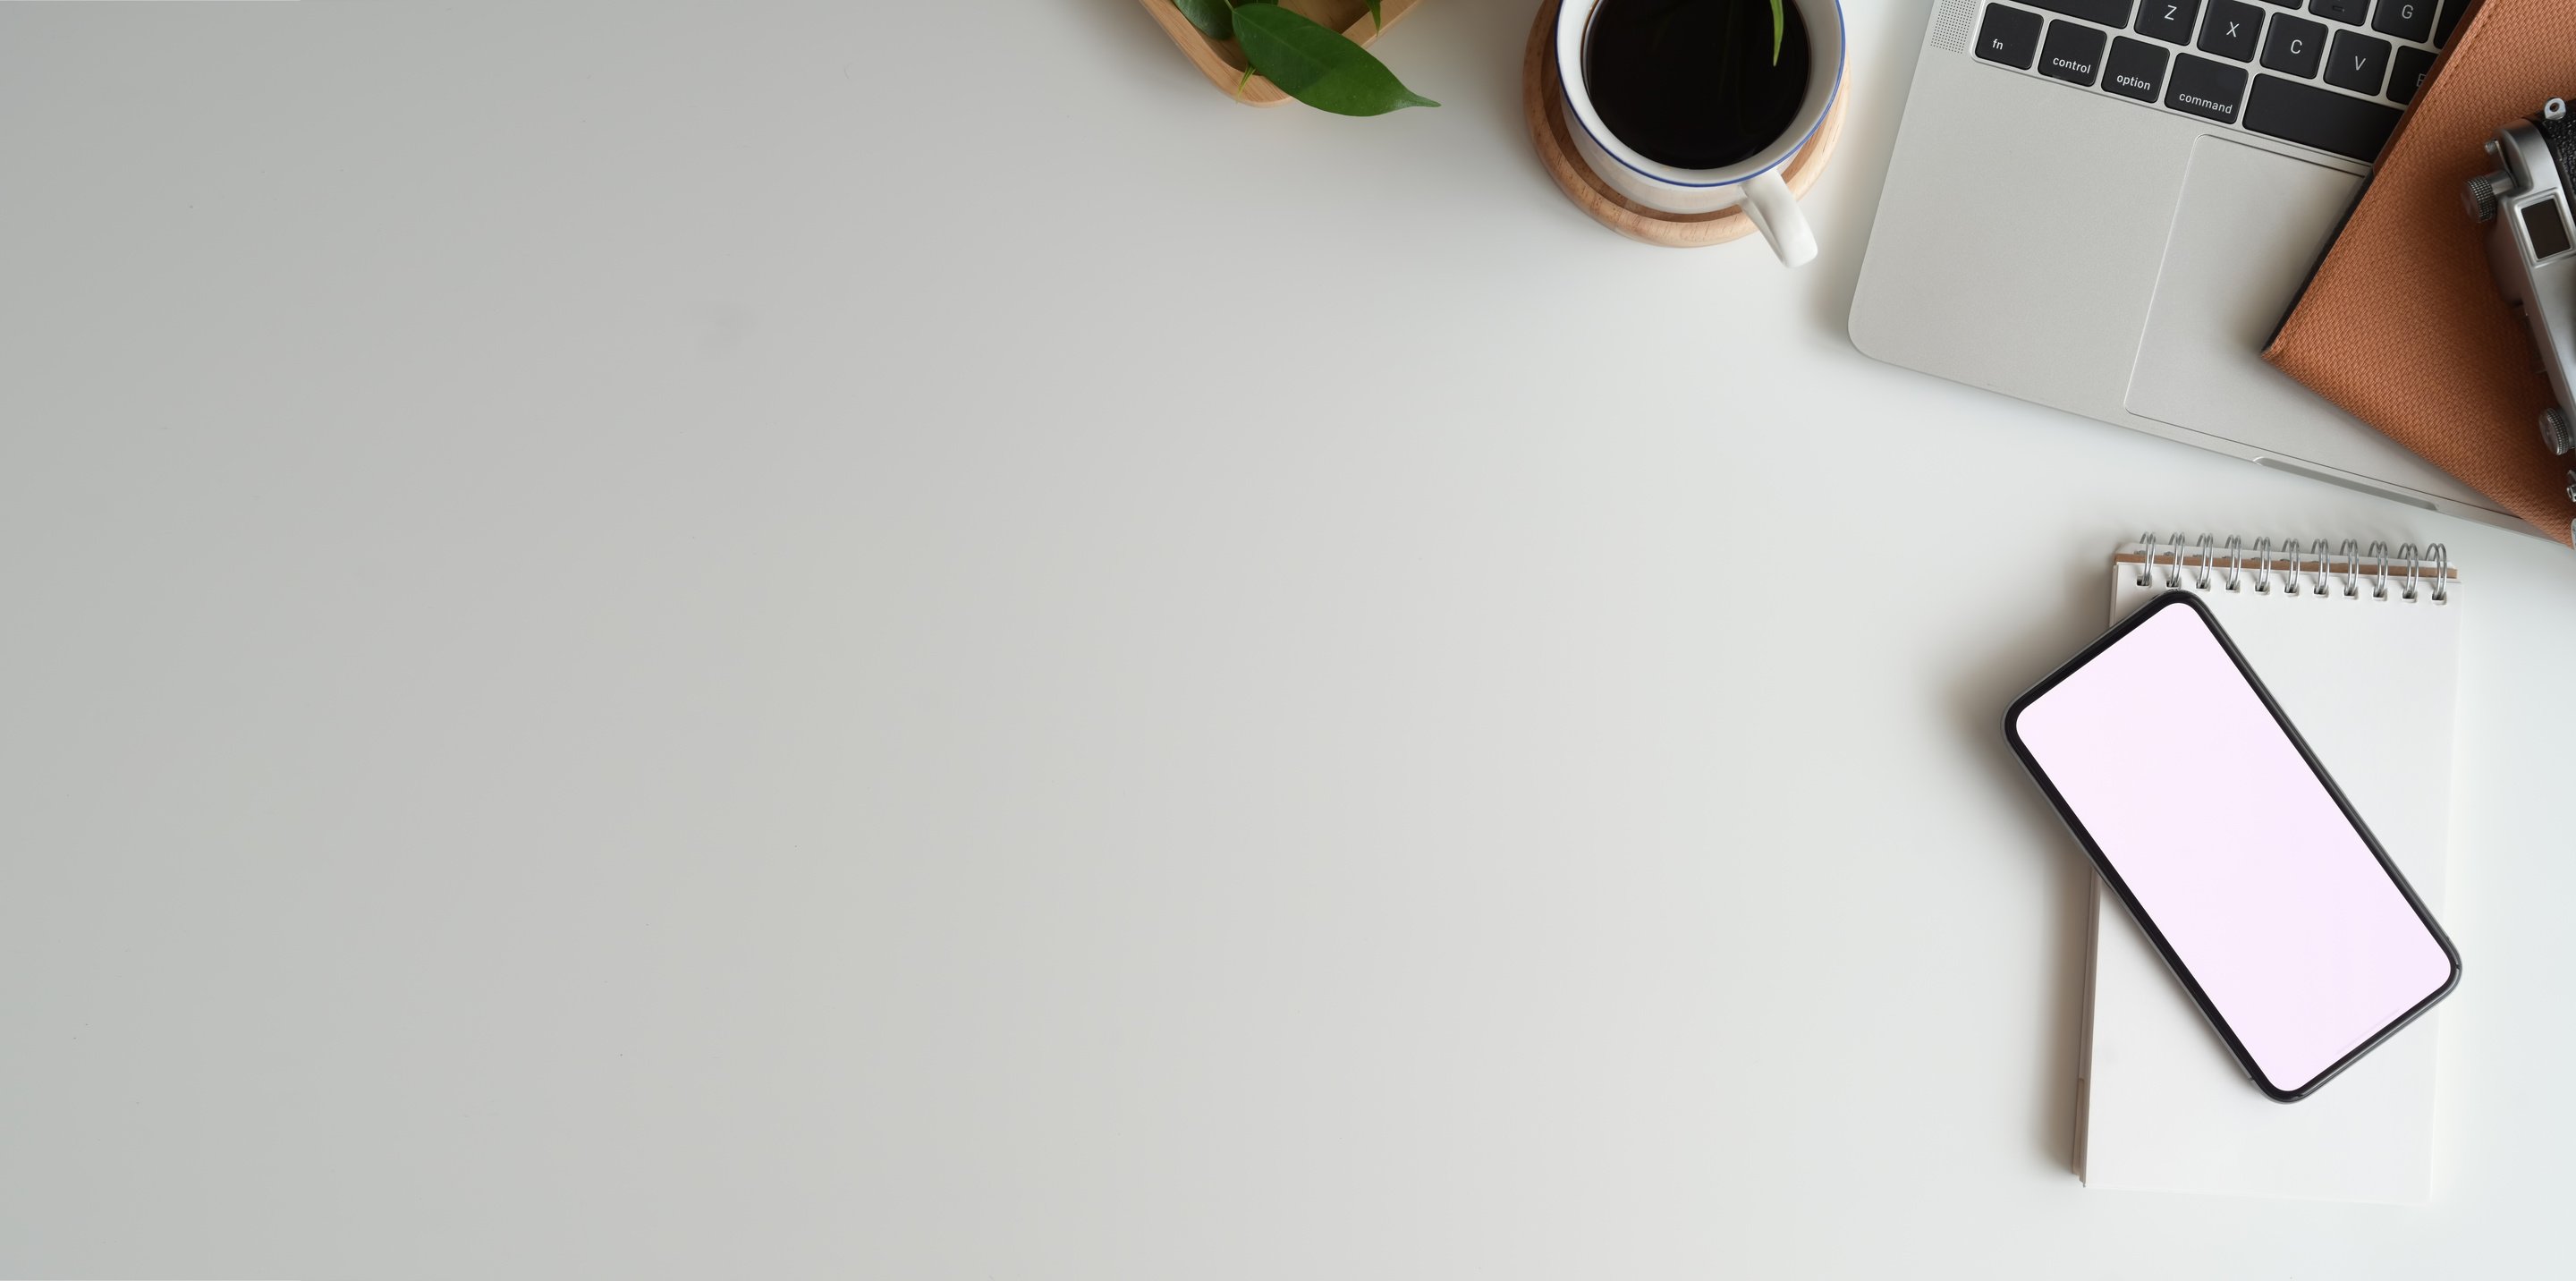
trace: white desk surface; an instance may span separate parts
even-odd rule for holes
[[[2568,1268],[2576,877],[2566,742],[2576,703],[2576,554],[1872,363],[1849,347],[1843,321],[1927,5],[1856,2],[1851,129],[1811,204],[1826,253],[1792,274],[1751,243],[1689,253],[1633,246],[1590,224],[1552,190],[1525,144],[1516,77],[1530,4],[1431,0],[1381,50],[1439,109],[1362,122],[1227,103],[1128,0],[980,6],[5,6],[0,19],[0,816],[0,1275],[637,1277],[2508,1276]],[[1998,709],[2102,626],[2106,552],[2144,528],[2447,541],[2470,581],[2449,912],[2468,975],[2447,1013],[2437,1203],[2408,1210],[2087,1192],[2066,1170],[2086,870],[1998,740]]]

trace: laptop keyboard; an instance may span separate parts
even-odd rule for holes
[[[2150,0],[1990,0],[1973,49],[1981,59],[2365,162],[2373,161],[2429,71],[2439,48],[2472,0],[2304,0]]]

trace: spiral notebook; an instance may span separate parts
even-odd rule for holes
[[[2124,546],[2114,557],[2113,622],[2175,587],[2199,594],[2437,919],[2444,905],[2461,581],[2441,547],[2177,537]],[[2257,1091],[2123,907],[2096,884],[2078,1092],[2074,1171],[2091,1187],[2347,1201],[2418,1202],[2430,1197],[2440,1010],[2430,1011],[2306,1100],[2285,1106]],[[2225,778],[2196,778],[2187,760],[2142,767],[2139,782],[2187,805],[2194,789],[2227,786]],[[2476,956],[2465,948],[2464,973],[2475,982]]]

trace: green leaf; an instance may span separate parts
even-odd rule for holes
[[[1774,29],[1774,44],[1772,52],[1772,62],[1776,67],[1780,58],[1785,32],[1785,16],[1783,0],[1769,0]]]
[[[1234,29],[1251,64],[1282,91],[1317,109],[1352,116],[1379,115],[1407,107],[1439,105],[1407,89],[1381,61],[1347,38],[1303,16],[1271,3],[1252,3],[1234,9]]]
[[[1380,0],[1369,0],[1368,7],[1374,28],[1383,31],[1383,20]]]
[[[1234,37],[1233,8],[1228,0],[1173,0],[1174,5],[1190,21],[1193,26],[1212,40],[1222,40]]]

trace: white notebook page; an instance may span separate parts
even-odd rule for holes
[[[2121,904],[2097,884],[2076,1152],[2076,1167],[2089,1187],[2380,1202],[2420,1202],[2430,1195],[2439,1006],[2298,1103],[2276,1104],[2257,1091]],[[2189,550],[2180,585],[2201,597],[2438,922],[2443,911],[2461,591],[2449,580],[2447,605],[2431,602],[2429,586],[2407,603],[2403,576],[2389,579],[2384,600],[2365,571],[2353,596],[2335,573],[2322,597],[2308,574],[2292,596],[2277,571],[2263,593],[2249,570],[2230,592],[2224,550],[2205,590],[2198,585],[2197,547]],[[2140,782],[2188,805],[2196,789],[2226,785],[2197,773],[2189,760],[2142,766]],[[2168,588],[2163,566],[2141,587],[2136,563],[2114,564],[2113,623]],[[2475,957],[2463,955],[2463,982],[2474,982]]]

